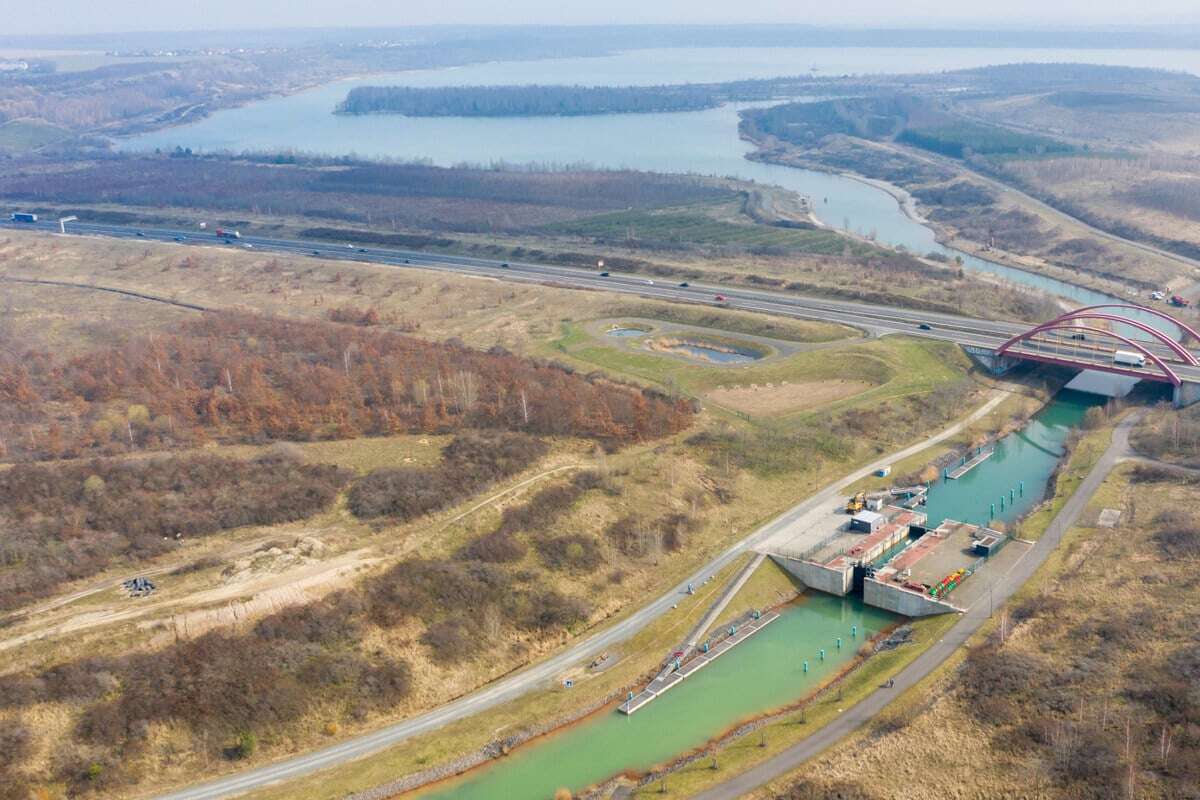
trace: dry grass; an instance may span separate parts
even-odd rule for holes
[[[1130,484],[1128,466],[1113,472],[1097,494],[1084,518],[986,635],[995,643],[1002,620],[1006,634],[999,648],[1006,657],[1045,665],[991,712],[983,712],[969,700],[961,659],[906,695],[862,733],[759,794],[763,797],[813,798],[832,795],[869,799],[902,798],[945,792],[946,787],[968,787],[974,797],[1124,797],[1127,789],[1123,750],[1125,722],[1131,723],[1137,797],[1174,797],[1197,754],[1192,735],[1176,728],[1176,764],[1168,770],[1154,757],[1162,723],[1133,696],[1146,684],[1146,671],[1167,654],[1192,641],[1200,605],[1193,562],[1168,558],[1154,539],[1161,511],[1194,507],[1196,488],[1178,484]],[[1084,788],[1063,776],[1063,747],[1086,730],[1117,743],[1117,778],[1092,778]],[[1054,745],[1030,740],[1026,731],[1043,724],[1065,736]],[[1101,508],[1122,510],[1122,523],[1115,529],[1092,527]],[[1021,623],[1010,616],[1010,610],[1038,600],[1046,608]],[[1034,691],[1045,692],[1048,686],[1068,698],[1064,706],[1031,700]],[[1101,767],[1111,766],[1107,754],[1089,755]]]
[[[872,387],[870,383],[852,380],[837,380],[822,382],[804,382],[793,384],[788,383],[744,386],[740,385],[718,388],[708,392],[705,397],[714,402],[754,416],[792,413],[822,406],[831,402],[856,395]]]
[[[329,559],[360,550],[374,570],[412,554],[450,557],[469,540],[494,528],[504,507],[524,501],[533,490],[568,479],[562,467],[591,466],[609,473],[622,490],[615,498],[591,492],[554,532],[599,537],[603,556],[602,568],[587,574],[548,570],[533,549],[519,568],[531,570],[543,584],[590,597],[595,607],[588,626],[604,626],[653,596],[792,503],[890,443],[876,442],[834,460],[810,456],[768,476],[717,464],[683,440],[697,430],[749,424],[704,412],[693,431],[671,440],[632,447],[614,455],[598,455],[587,442],[557,441],[550,456],[511,482],[429,518],[405,525],[364,525],[340,506],[302,524],[232,531],[188,546],[184,562],[209,554],[229,559],[271,540],[313,536],[325,543]],[[342,305],[375,306],[386,317],[432,339],[457,335],[475,346],[499,345],[604,370],[620,378],[659,384],[672,376],[701,394],[729,374],[653,355],[649,364],[629,359],[589,338],[569,339],[588,319],[628,315],[679,317],[678,307],[549,287],[508,286],[491,280],[303,259],[266,258],[252,252],[13,235],[0,245],[0,272],[129,288],[219,307],[240,307],[282,314],[321,316]],[[451,669],[435,665],[415,630],[371,632],[365,645],[402,655],[413,664],[417,691],[387,715],[347,721],[341,708],[320,704],[290,729],[261,737],[259,761],[329,742],[328,724],[337,722],[337,737],[359,733],[436,705],[558,649],[583,629],[543,640],[520,635],[481,658]],[[933,344],[897,339],[863,344],[830,345],[853,348],[844,360],[821,350],[772,361],[749,373],[763,383],[787,380],[815,387],[827,380],[848,380],[846,369],[867,370],[878,385],[859,396],[839,396],[827,406],[843,409],[922,394],[964,375],[966,361]],[[134,620],[124,619],[5,651],[4,670],[63,661],[85,652],[97,654],[157,646],[159,634],[175,614],[211,610],[188,602],[220,584],[220,567],[160,582],[160,612]],[[45,345],[82,347],[122,323],[116,311],[98,333],[83,325],[93,295],[74,289],[22,288],[10,294],[36,297],[7,328],[12,336],[43,330]],[[337,463],[362,472],[381,466],[430,463],[442,439],[404,436],[299,445],[308,460]],[[653,552],[640,560],[623,557],[604,541],[602,532],[611,520],[635,510],[653,520],[671,513],[688,513],[701,522],[679,553]],[[206,760],[203,747],[177,725],[158,725],[139,761],[149,787],[179,783],[228,766]],[[593,680],[597,695],[640,677],[704,612],[681,602],[680,610],[625,645],[618,667]],[[370,775],[391,777],[485,742],[491,730],[468,720],[380,758],[386,769],[360,773],[352,782],[361,787]],[[839,329],[707,309],[691,321],[712,325],[726,321],[735,332],[824,340]],[[586,695],[537,694],[491,717],[514,726],[548,708],[560,713],[579,704]],[[40,623],[119,608],[130,603],[106,587],[54,611]],[[79,709],[57,706],[36,711],[48,740],[67,741]],[[148,302],[117,299],[113,308],[146,314],[144,327],[168,326],[188,312]],[[913,419],[888,435],[898,444],[923,435],[934,421]],[[244,625],[269,604],[250,591],[230,598],[251,612]],[[221,447],[230,454],[253,455],[258,447]],[[722,503],[712,491],[718,485],[732,492]],[[767,593],[777,597],[779,588],[764,578]],[[29,628],[17,626],[5,632],[17,636]],[[101,578],[124,577],[116,568]]]

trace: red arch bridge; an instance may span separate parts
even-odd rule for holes
[[[1080,369],[1089,369],[1171,384],[1176,406],[1184,406],[1200,400],[1200,349],[1200,331],[1158,309],[1117,303],[1090,306],[1071,311],[1049,321],[1011,335],[998,346],[992,347],[964,343],[964,348],[995,372],[1002,373],[1021,360],[1036,361]]]

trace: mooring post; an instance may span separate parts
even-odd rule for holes
[[[857,629],[857,625],[852,625],[851,631],[852,635],[852,638],[856,638]]]
[[[803,660],[803,671],[804,673],[808,673],[809,669],[809,665],[807,660]]]
[[[822,662],[825,658],[825,651],[824,649],[820,649],[819,654],[820,659]]]
[[[1023,480],[1019,482],[1019,493],[1022,497],[1023,495],[1024,483]]]

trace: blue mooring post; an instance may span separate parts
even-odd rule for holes
[[[839,649],[840,650],[842,646],[842,640],[839,636],[836,640],[836,645],[838,650]]]
[[[1010,489],[1009,496],[1010,503],[1011,503],[1015,501],[1015,491],[1016,490]]]
[[[944,468],[943,471],[943,480],[948,480],[948,468]]]
[[[1001,511],[1003,511],[1005,507],[1005,499],[1003,495],[1000,498],[1000,507]]]
[[[990,504],[989,521],[995,517],[995,503]]]
[[[824,649],[820,649],[819,653],[820,659],[821,660],[823,661],[825,657],[825,651]]]
[[[809,665],[807,660],[803,660],[803,671],[804,673],[808,673],[809,669]]]
[[[856,638],[857,629],[857,625],[852,625],[851,634],[852,632],[852,638]]]
[[[1022,497],[1023,495],[1024,483],[1023,480],[1019,482],[1019,493]]]

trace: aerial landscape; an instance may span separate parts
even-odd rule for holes
[[[924,4],[909,11],[874,0],[820,8],[778,3],[551,4],[542,0],[392,4],[91,4],[68,0],[49,17],[13,11],[0,35],[0,800],[280,800],[704,798],[896,800],[918,797],[1200,800],[1200,105],[1200,13],[1188,3]]]

